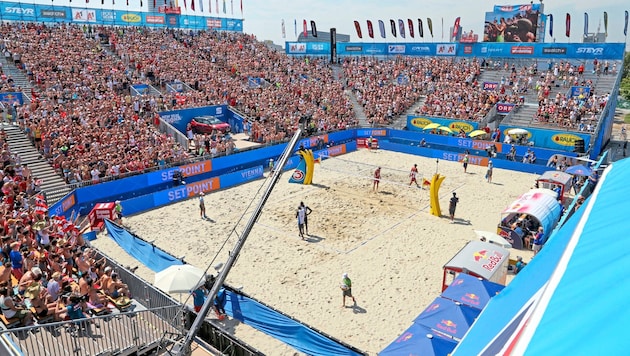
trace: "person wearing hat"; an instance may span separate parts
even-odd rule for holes
[[[451,220],[452,224],[454,221],[454,217],[457,204],[459,202],[459,198],[456,196],[456,192],[453,192],[449,202],[449,213]]]
[[[343,298],[343,302],[342,307],[346,307],[346,297],[351,297],[355,305],[357,303],[356,302],[355,298],[352,293],[352,283],[347,273],[343,273],[342,278],[342,282],[340,286],[340,287],[342,291]]]
[[[206,214],[205,204],[204,199],[204,192],[200,192],[199,195],[199,201],[200,215],[202,219],[207,219]]]

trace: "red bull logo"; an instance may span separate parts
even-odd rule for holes
[[[409,332],[406,332],[398,338],[397,342],[405,342],[409,340],[413,337],[413,333]]]
[[[460,300],[467,304],[476,306],[480,305],[480,300],[479,296],[473,293],[467,293],[462,296]]]
[[[439,308],[439,304],[435,304],[435,303],[431,305],[424,311],[426,312],[430,312],[435,310]]]
[[[452,334],[456,334],[457,332],[457,324],[450,320],[443,320],[438,324],[436,325],[437,329],[438,329],[447,333]]]
[[[487,258],[488,262],[483,264],[482,267],[488,271],[492,271],[498,266],[501,261],[503,257],[503,256],[500,252],[496,251],[495,250],[493,255]]]
[[[474,260],[478,262],[479,261],[482,259],[486,259],[487,258],[486,256],[487,250],[482,250],[480,251],[474,252],[473,255]]]
[[[464,281],[460,279],[458,279],[454,281],[452,281],[454,282],[450,285],[453,286],[461,285]]]

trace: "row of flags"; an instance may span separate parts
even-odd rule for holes
[[[411,38],[415,38],[415,30],[414,21],[411,19],[404,20],[399,18],[397,22],[393,19],[389,19],[391,34],[394,37],[400,36],[402,38],[406,38],[406,28]],[[370,39],[375,37],[374,25],[371,20],[367,20],[367,34]],[[461,17],[456,17],[453,27],[452,38],[456,38],[460,27]],[[378,27],[381,38],[386,38],[386,29],[384,20],[378,20]],[[570,38],[571,20],[571,15],[567,12],[565,22],[566,26],[565,35]],[[424,28],[422,19],[418,17],[417,21],[418,37],[424,38]],[[360,21],[355,20],[354,25],[357,35],[360,39],[364,37]],[[548,15],[549,29],[549,35],[553,38],[554,21],[553,13]],[[588,36],[589,16],[585,11],[584,16],[584,36]],[[434,37],[432,18],[427,18],[426,23],[430,36]],[[608,36],[608,13],[604,11],[603,15],[605,36]],[[629,16],[629,12],[625,10],[625,23],[623,31],[625,37],[627,35]],[[312,37],[317,37],[316,22],[312,20],[310,21]],[[305,18],[302,23],[303,27],[302,32],[305,38],[308,34],[307,21]],[[281,23],[282,38],[287,38],[284,18]],[[294,29],[296,38],[298,34],[298,23],[296,18],[294,21]],[[442,19],[442,38],[443,36],[443,17]],[[242,11],[242,0],[241,2],[241,13]]]
[[[204,0],[198,0],[198,4],[199,12],[204,12]],[[227,14],[227,7],[226,0],[222,0],[222,10],[223,14]],[[190,8],[192,11],[196,11],[195,0],[190,0]],[[220,10],[219,4],[219,0],[215,0],[215,12],[218,14]],[[234,0],[230,0],[230,4],[231,14],[234,15]],[[208,12],[212,14],[212,0],[208,0]],[[179,1],[175,0],[175,5],[171,0],[171,7],[179,7]],[[240,0],[240,10],[242,16],[243,14],[243,0]],[[156,7],[158,6],[158,0],[153,0],[153,6]],[[187,0],[183,0],[183,5],[186,10],[187,8]],[[144,6],[143,0],[140,0],[140,7]],[[168,5],[167,0],[163,0],[163,5]],[[101,0],[101,5],[105,5],[105,0]],[[129,6],[129,0],[126,0],[126,5]],[[115,0],[112,0],[112,5],[115,5]],[[85,0],[86,4],[91,0]],[[72,0],[68,1],[72,4]],[[159,1],[162,2],[162,0]]]
[[[411,19],[407,19],[406,23],[403,19],[398,19],[397,23],[393,18],[389,20],[391,35],[394,37],[400,36],[402,38],[406,38],[407,30],[410,38],[415,38],[415,22]],[[374,26],[372,20],[367,20],[367,34],[369,38],[375,38]],[[386,31],[385,22],[382,20],[378,20],[378,29],[382,38],[386,38]],[[417,18],[418,33],[417,31],[418,37],[424,37],[424,27],[422,18]],[[355,20],[354,25],[358,38],[363,38],[362,28],[360,22]],[[427,18],[427,27],[432,38],[434,36],[433,31],[433,23],[431,18]],[[459,16],[456,20],[456,27],[458,27],[460,19]],[[454,28],[455,36],[458,34]]]
[[[565,24],[565,33],[566,37],[570,37],[571,31],[571,15],[568,13],[566,13]],[[584,25],[583,34],[585,38],[588,35],[589,31],[589,14],[585,12],[584,15]],[[604,11],[603,16],[604,27],[604,31],[606,38],[608,35],[608,13]],[[627,36],[628,27],[629,19],[629,12],[626,10],[624,15],[625,17],[624,29],[623,30],[624,36]],[[549,19],[549,35],[553,38],[553,14],[548,15]],[[598,33],[600,29],[598,25]]]

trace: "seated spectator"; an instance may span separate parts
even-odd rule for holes
[[[2,313],[7,319],[18,318],[22,326],[30,326],[33,322],[33,317],[30,311],[29,311],[22,305],[16,305],[13,300],[9,295],[9,290],[5,287],[0,287],[0,309]]]

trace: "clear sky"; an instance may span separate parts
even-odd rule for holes
[[[244,32],[256,35],[259,40],[271,40],[277,44],[296,40],[293,21],[297,19],[298,34],[302,29],[302,22],[306,19],[310,30],[310,20],[315,21],[318,31],[327,31],[332,27],[337,28],[337,32],[351,35],[351,41],[356,42],[376,41],[381,42],[413,42],[432,41],[426,26],[426,18],[431,17],[433,24],[434,36],[433,41],[437,42],[442,41],[441,19],[444,19],[444,41],[448,41],[448,30],[453,24],[456,17],[460,16],[463,31],[483,32],[485,12],[491,11],[494,5],[515,5],[529,2],[501,2],[486,0],[360,0],[243,0]],[[599,23],[604,32],[603,11],[608,12],[608,35],[607,42],[624,42],[624,10],[630,10],[630,1],[618,0],[543,0],[545,14],[554,14],[554,36],[557,42],[581,42],[584,28],[584,12],[589,13],[589,32],[596,32]],[[406,39],[392,38],[389,26],[389,19],[403,19],[406,28],[407,19],[412,19],[415,25],[416,39],[410,39],[408,29]],[[565,17],[567,12],[571,14],[571,36],[569,40],[565,35]],[[417,36],[417,18],[423,19],[425,36],[423,40]],[[378,27],[378,20],[383,20],[386,25],[387,39],[380,38]],[[370,39],[367,35],[366,20],[371,20],[374,25],[375,39]],[[358,20],[362,26],[363,39],[359,39],[354,28],[353,20]],[[240,0],[234,0],[234,17],[241,17]],[[285,20],[286,38],[282,39],[281,22]],[[547,25],[546,34],[546,42],[552,42]],[[227,0],[228,14],[231,0]]]

